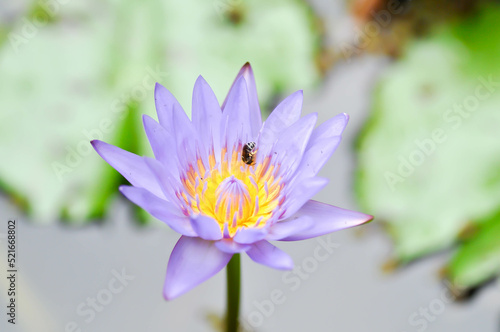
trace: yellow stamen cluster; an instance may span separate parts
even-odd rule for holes
[[[208,169],[201,158],[197,159],[196,163],[190,165],[181,180],[184,186],[184,192],[176,194],[184,207],[184,214],[202,214],[213,218],[218,222],[222,232],[226,223],[230,234],[232,237],[240,227],[263,227],[272,215],[273,211],[279,206],[279,195],[283,185],[277,175],[280,167],[270,163],[270,157],[264,158],[262,162],[252,166],[245,164],[241,159],[242,146],[236,146],[230,156],[225,148],[221,151],[220,164],[216,164],[216,158],[212,152],[208,157]]]

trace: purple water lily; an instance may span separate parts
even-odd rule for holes
[[[302,91],[295,92],[279,104],[263,124],[253,74],[250,64],[245,64],[238,74],[225,100],[221,106],[206,81],[200,76],[195,83],[192,102],[192,120],[190,120],[174,96],[163,86],[156,84],[155,99],[159,123],[148,116],[143,117],[145,130],[156,158],[141,157],[98,140],[91,142],[101,157],[125,177],[132,186],[121,186],[120,191],[129,199],[182,235],[172,251],[168,264],[164,289],[165,299],[170,300],[184,293],[213,276],[227,265],[233,254],[245,252],[253,261],[278,269],[293,269],[293,260],[286,254],[268,241],[293,241],[306,239],[362,224],[371,220],[372,216],[309,200],[328,184],[328,180],[316,175],[330,157],[340,142],[342,133],[348,121],[348,114],[339,114],[315,129],[317,113],[301,117]]]

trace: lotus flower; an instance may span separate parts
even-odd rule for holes
[[[125,177],[132,185],[119,187],[122,194],[181,235],[171,254],[168,264],[163,294],[167,300],[175,298],[208,279],[224,268],[235,253],[246,253],[253,261],[278,269],[293,269],[293,260],[286,254],[268,241],[294,241],[308,239],[368,222],[373,216],[347,210],[310,199],[328,184],[328,179],[318,177],[317,173],[330,157],[340,142],[342,133],[349,119],[347,114],[339,114],[316,128],[317,114],[311,114],[301,117],[303,91],[295,92],[278,105],[263,124],[252,70],[248,62],[241,69],[221,106],[207,82],[200,76],[195,83],[192,101],[192,119],[190,120],[174,96],[158,83],[155,89],[155,100],[159,123],[145,115],[143,121],[155,158],[141,157],[98,140],[92,141],[92,145],[101,157]]]

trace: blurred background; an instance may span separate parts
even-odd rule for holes
[[[222,102],[239,68],[248,60],[254,69],[261,106],[265,117],[280,100],[296,90],[304,89],[304,114],[319,112],[319,124],[343,111],[351,116],[342,144],[320,174],[332,181],[315,199],[334,205],[373,214],[377,218],[368,225],[301,242],[276,244],[292,256],[298,268],[290,272],[273,270],[243,258],[242,321],[245,331],[500,331],[500,21],[500,2],[491,0],[272,0],[102,1],[40,0],[0,0],[0,281],[1,331],[219,331],[225,304],[225,273],[220,274],[171,303],[163,300],[162,290],[167,261],[178,235],[118,195],[117,186],[125,181],[92,150],[89,141],[98,138],[139,154],[153,156],[142,128],[141,114],[155,115],[153,92],[155,81],[168,88],[188,112],[195,78],[202,74]],[[15,219],[17,228],[17,324],[8,324],[7,221]]]

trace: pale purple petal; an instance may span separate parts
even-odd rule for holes
[[[221,142],[227,142],[225,146],[229,147],[239,142],[244,144],[256,138],[251,137],[251,131],[249,126],[250,116],[249,100],[247,90],[245,78],[241,77],[236,80],[236,81],[227,98],[227,102],[223,111],[222,120]]]
[[[166,129],[166,131],[174,137],[176,142],[176,153],[181,162],[184,161],[183,165],[185,166],[187,160],[192,160],[196,157],[194,149],[195,144],[198,140],[198,135],[193,126],[189,118],[175,98],[168,90],[159,84],[157,84],[155,88],[155,100],[160,124]]]
[[[174,134],[177,144],[177,155],[181,166],[187,168],[188,164],[196,161],[198,157],[201,157],[205,165],[208,165],[208,157],[206,153],[198,154],[197,146],[200,145],[198,134],[193,125],[186,114],[180,109],[175,110],[175,106],[172,118],[175,134]]]
[[[213,241],[208,241],[198,238],[182,236],[177,243],[172,252],[168,263],[166,277],[164,287],[164,296],[166,300],[171,300],[185,293],[213,276],[226,266],[233,254],[226,253],[220,250],[215,246]]]
[[[174,177],[165,167],[165,166],[155,159],[146,157],[143,157],[143,161],[147,166],[150,172],[152,173],[160,187],[165,197],[170,201],[178,204],[179,200],[175,195],[175,191],[183,185],[179,183],[179,179]]]
[[[257,137],[258,133],[262,126],[262,121],[260,108],[258,99],[256,86],[253,71],[248,61],[241,69],[234,81],[229,91],[228,95],[230,94],[234,87],[237,80],[241,77],[245,78],[246,83],[249,101],[250,115],[250,119],[249,123],[251,131],[251,137]],[[227,96],[222,105],[223,111],[227,102]]]
[[[341,113],[330,119],[326,121],[316,128],[312,134],[308,146],[308,148],[314,144],[316,140],[320,140],[328,138],[332,138],[337,136],[341,136],[349,120],[349,116],[345,113]]]
[[[215,246],[220,250],[227,253],[238,253],[247,251],[252,246],[249,244],[240,244],[236,242],[231,238],[224,238],[219,241],[215,242]]]
[[[247,252],[248,256],[254,261],[261,264],[274,268],[284,270],[289,270],[293,269],[294,263],[290,256],[278,248],[268,242],[264,240],[253,244],[251,248]]]
[[[298,218],[297,220],[304,218],[309,218],[313,220],[313,223],[311,228],[282,239],[284,241],[294,241],[312,238],[340,230],[360,225],[372,220],[373,216],[354,211],[348,210],[311,200],[304,204],[300,210],[293,216],[290,218]]]
[[[260,133],[258,143],[259,152],[258,159],[262,158],[269,153],[270,149],[283,131],[298,120],[300,117],[303,100],[303,93],[301,89],[288,97],[279,104],[269,116],[263,125]]]
[[[249,244],[254,243],[261,240],[265,238],[268,232],[268,228],[240,228],[234,236],[233,238],[235,242],[237,242],[241,244]]]
[[[279,221],[274,224],[269,228],[269,232],[266,237],[266,240],[272,240],[270,241],[280,240],[295,234],[303,232],[307,230],[312,227],[314,221],[310,218],[298,217],[292,217],[286,220]]]
[[[220,146],[220,127],[222,112],[216,97],[209,85],[200,75],[195,83],[192,100],[192,122],[195,129],[198,133],[201,143],[204,144],[206,149],[214,145],[216,150],[218,150]]]
[[[120,148],[98,140],[93,140],[91,143],[94,148],[103,159],[127,179],[134,186],[143,188],[162,198],[165,197],[155,177],[144,162],[143,158]]]
[[[312,177],[318,174],[319,170],[322,168],[332,155],[340,143],[342,137],[341,135],[347,124],[349,119],[349,115],[342,113],[326,121],[313,131],[308,143],[300,165],[297,171],[297,176],[301,179]]]
[[[302,156],[305,150],[307,143],[317,121],[317,113],[312,113],[300,119],[283,131],[280,135],[274,146],[271,150],[271,154],[274,162],[281,165],[281,176],[285,172],[291,177],[301,162]]]
[[[325,178],[315,177],[313,178],[305,179],[293,187],[290,191],[291,191],[286,198],[282,208],[283,211],[279,219],[281,220],[286,219],[290,217],[294,214],[309,200],[316,194],[320,191],[327,185],[329,180]]]
[[[165,223],[175,231],[183,235],[190,236],[195,236],[197,235],[191,226],[188,217],[182,215],[180,210],[170,202],[157,197],[145,189],[129,186],[120,186],[119,189],[122,194],[135,204],[139,206],[156,218]]]
[[[175,152],[176,148],[175,139],[172,135],[168,133],[164,127],[159,124],[149,116],[143,114],[143,121],[145,130],[152,149],[156,159],[165,165],[165,166],[174,176],[178,176],[177,155]]]
[[[162,126],[170,133],[174,132],[173,124],[172,120],[172,116],[174,109],[178,110],[182,110],[181,106],[173,95],[164,87],[160,84],[156,82],[154,95],[155,97],[155,104],[159,121]]]
[[[318,174],[321,169],[330,158],[340,143],[341,139],[341,136],[335,136],[331,138],[316,139],[312,145],[308,147],[303,156],[300,164],[297,170],[296,177],[297,175],[299,181],[305,178],[313,177]]]
[[[203,239],[208,240],[220,240],[222,237],[222,232],[217,222],[212,218],[201,215],[196,216],[192,216],[190,220],[193,228],[197,235]]]

